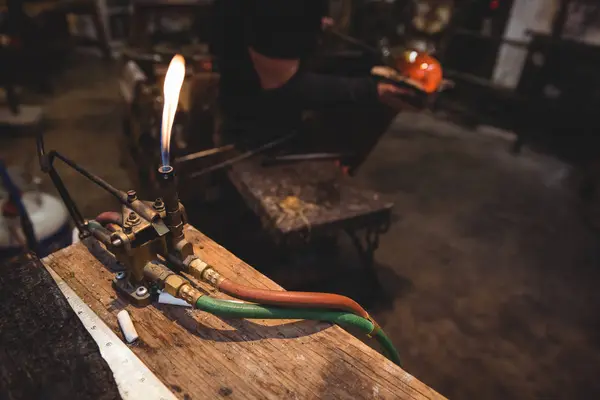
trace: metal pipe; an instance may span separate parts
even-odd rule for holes
[[[51,151],[49,154],[50,157],[56,157],[88,179],[104,189],[115,197],[120,201],[126,205],[127,199],[127,194],[111,185],[107,182],[101,178],[91,173],[80,166],[73,161],[67,158],[61,154],[55,151]]]
[[[368,52],[376,54],[381,56],[381,51],[377,48],[370,45],[360,40],[331,28],[328,28],[325,32],[329,33],[341,40],[360,48]]]
[[[215,171],[229,166],[241,161],[259,154],[278,145],[279,145],[296,136],[297,132],[295,130],[294,132],[270,142],[263,145],[259,147],[245,152],[237,156],[225,161],[191,174],[190,173],[189,178],[196,178]]]
[[[145,219],[149,221],[154,221],[160,217],[159,213],[152,208],[136,198],[136,196],[132,197],[129,193],[131,192],[126,193],[116,188],[101,178],[93,174],[61,154],[55,151],[50,151],[47,156],[49,160],[50,167],[53,171],[52,164],[53,158],[56,157],[94,183],[101,187],[115,197],[121,203],[139,214]],[[42,143],[41,148],[43,153],[43,145]]]
[[[166,213],[165,223],[171,232],[173,237],[172,243],[169,244],[170,248],[168,249],[170,253],[175,246],[175,244],[184,239],[183,228],[183,217],[180,210],[179,199],[176,183],[174,168],[171,166],[166,166],[164,165],[158,168],[159,178],[163,203],[165,207]]]
[[[172,268],[170,268],[174,270],[177,272],[187,272],[189,271],[189,267],[177,256],[169,253],[165,256],[164,257],[166,261],[170,264]]]
[[[48,173],[54,185],[62,199],[66,207],[78,230],[82,234],[86,231],[85,226],[85,221],[81,213],[75,204],[73,200],[67,190],[62,180],[54,168],[51,168]]]
[[[158,168],[160,182],[162,198],[167,214],[175,212],[179,210],[179,203],[177,191],[176,187],[174,167],[170,166],[162,166]]]
[[[222,153],[228,151],[235,149],[235,146],[232,144],[223,146],[204,150],[194,153],[189,154],[181,157],[176,158],[174,162],[175,164],[179,164],[202,158],[216,154]]]
[[[322,161],[335,160],[346,159],[353,156],[352,154],[346,153],[312,153],[308,154],[290,154],[271,158],[267,158],[261,163],[266,166],[288,163],[293,163],[305,161]]]
[[[46,154],[42,131],[40,130],[36,138],[36,143],[39,162],[41,170],[49,175],[52,181],[63,201],[80,234],[84,234],[86,231],[85,220],[69,194],[61,178],[53,167],[53,157]]]

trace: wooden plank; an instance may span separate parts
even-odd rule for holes
[[[326,229],[337,229],[341,227],[368,225],[371,218],[378,218],[378,222],[383,223],[388,217],[393,204],[384,200],[380,194],[360,187],[355,183],[330,161],[308,161],[276,166],[262,167],[260,160],[248,160],[233,166],[229,175],[233,183],[248,203],[261,218],[266,228],[274,229],[281,234],[289,234],[293,232],[314,232],[321,228]]]
[[[179,398],[190,399],[226,397],[243,399],[320,398],[351,399],[442,399],[439,394],[342,329],[323,322],[222,319],[196,310],[156,304],[143,308],[135,308],[117,297],[111,286],[112,273],[118,268],[110,254],[91,239],[55,253],[44,260],[45,265],[59,274],[88,305],[117,333],[116,313],[124,308],[130,312],[140,337],[139,342],[131,347],[134,352]],[[214,266],[226,277],[251,286],[273,289],[281,288],[189,225],[184,233],[194,245],[196,254]],[[203,291],[219,298],[228,297],[203,284],[198,285]]]
[[[52,278],[44,268],[40,261],[32,258],[14,262],[0,261],[0,399],[66,399],[71,398],[101,400],[111,400],[120,398],[111,370],[101,355],[98,346],[73,311]]]

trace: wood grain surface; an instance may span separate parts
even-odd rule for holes
[[[437,399],[444,398],[433,390],[342,329],[324,322],[222,319],[193,309],[155,304],[144,308],[136,308],[117,297],[110,283],[118,268],[111,255],[92,239],[79,243],[57,252],[43,260],[45,265],[60,275],[83,300],[120,336],[116,318],[117,312],[125,308],[129,311],[141,339],[131,347],[134,352],[180,399],[212,399],[222,397],[241,399],[304,399],[309,398],[362,399]],[[194,245],[196,254],[215,267],[226,277],[251,286],[278,290],[280,287],[189,225],[184,233]],[[219,298],[228,298],[203,284],[197,284],[203,291]]]

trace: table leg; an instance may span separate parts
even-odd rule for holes
[[[360,233],[355,230],[347,229],[345,231],[352,241],[357,251],[363,268],[370,285],[375,289],[381,288],[381,286],[374,268],[374,253],[379,245],[379,231],[368,227],[364,232],[364,237],[361,238]]]

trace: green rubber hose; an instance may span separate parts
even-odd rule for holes
[[[368,334],[372,333],[375,327],[371,321],[351,313],[325,310],[275,307],[229,301],[216,299],[208,296],[201,296],[196,303],[196,308],[218,316],[226,317],[256,319],[296,319],[315,320],[332,322],[345,328],[354,327]],[[398,353],[391,341],[381,329],[378,329],[374,336],[380,344],[389,359],[396,364],[401,366],[400,358]]]

